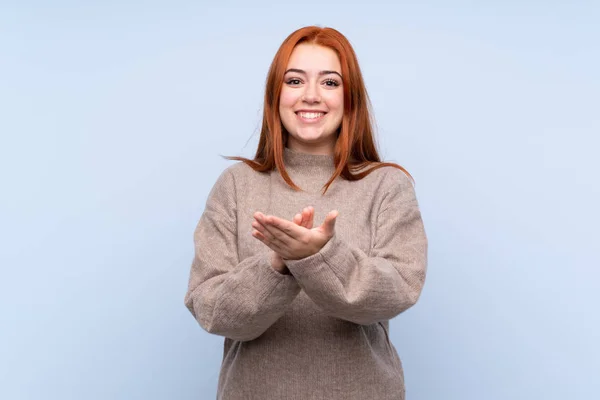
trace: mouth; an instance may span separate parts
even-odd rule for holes
[[[307,123],[314,123],[319,121],[325,116],[326,112],[318,111],[315,112],[311,111],[300,111],[296,112],[296,114],[301,121]]]

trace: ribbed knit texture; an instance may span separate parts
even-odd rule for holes
[[[389,340],[389,320],[415,304],[419,297],[424,283],[427,261],[427,241],[413,185],[407,176],[397,168],[385,167],[375,171],[362,180],[351,182],[339,177],[324,196],[321,189],[334,171],[333,156],[302,154],[286,148],[284,157],[286,168],[294,182],[304,190],[298,193],[285,184],[278,171],[258,173],[242,163],[233,164],[221,174],[209,195],[205,209],[194,233],[195,253],[184,303],[205,331],[225,337],[224,354],[218,386],[218,400],[307,400],[312,399],[369,400],[404,399],[404,381],[402,365],[395,348]],[[316,254],[301,260],[286,261],[291,275],[280,274],[270,266],[270,249],[251,235],[254,212],[258,211],[290,220],[306,206],[315,207],[315,227],[321,224],[329,210],[339,210],[334,237]]]

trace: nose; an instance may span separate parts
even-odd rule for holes
[[[321,100],[319,90],[316,83],[306,84],[302,99],[305,102],[310,104],[319,103]]]

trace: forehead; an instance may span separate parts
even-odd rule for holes
[[[314,70],[314,71],[327,70],[332,70],[341,72],[341,67],[339,59],[335,51],[327,47],[313,44],[302,43],[295,47],[288,62],[287,69],[293,68],[300,69],[307,71]]]

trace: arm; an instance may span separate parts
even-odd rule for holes
[[[293,276],[279,273],[271,265],[271,254],[267,251],[263,254],[256,255],[243,260],[238,260],[235,188],[234,178],[230,171],[225,171],[218,179],[207,200],[206,207],[194,232],[195,253],[191,268],[188,288],[184,301],[186,306],[199,323],[207,332],[242,341],[255,339],[270,327],[276,320],[280,318],[299,292],[300,288]]]
[[[367,324],[390,319],[414,305],[419,297],[424,283],[427,261],[427,241],[421,216],[414,190],[408,179],[401,178],[390,190],[383,202],[377,220],[374,243],[368,255],[359,249],[352,247],[335,234],[318,253],[299,260],[285,260],[287,266],[309,297],[327,313],[333,316],[359,324]]]

